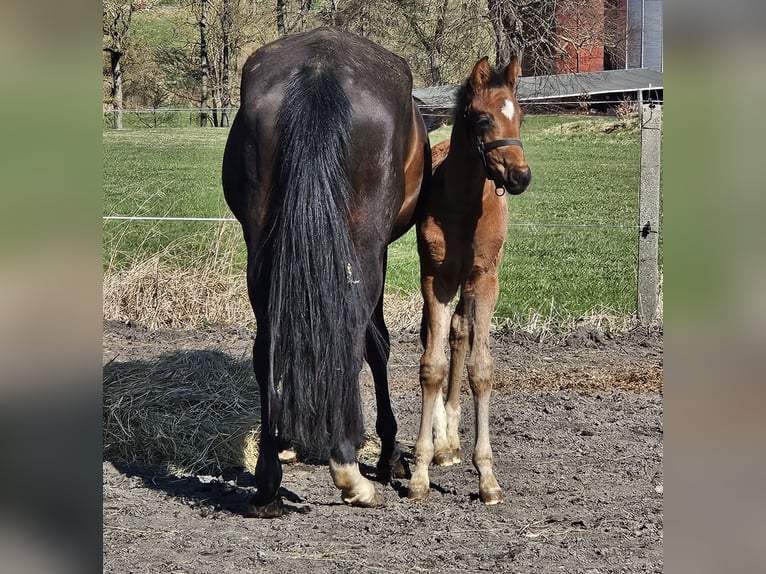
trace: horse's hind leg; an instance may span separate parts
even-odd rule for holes
[[[481,501],[489,505],[502,502],[502,490],[493,473],[493,459],[489,436],[489,402],[493,379],[493,364],[489,344],[489,330],[492,315],[499,291],[497,269],[484,271],[472,276],[464,287],[462,293],[468,318],[470,354],[468,361],[468,379],[474,398],[475,420],[475,440],[473,456],[473,463],[479,474],[479,493]]]
[[[401,453],[396,441],[396,437],[398,428],[391,404],[389,391],[387,366],[390,354],[390,336],[385,324],[383,313],[383,297],[382,292],[373,314],[371,323],[366,332],[366,360],[371,370],[374,382],[377,408],[376,430],[381,440],[381,452],[377,467],[377,471],[379,480],[386,482],[392,477],[403,478],[406,473],[401,457]]]
[[[376,491],[373,483],[361,475],[356,458],[356,447],[349,441],[345,441],[331,448],[331,456],[329,464],[331,476],[336,487],[341,490],[341,496],[344,502],[353,506],[368,507],[380,506],[384,503]]]
[[[268,375],[269,365],[267,337],[264,333],[265,329],[259,329],[255,341],[253,351],[253,364],[256,378],[260,391],[261,413],[261,430],[259,446],[259,454],[255,470],[255,482],[257,490],[250,503],[250,515],[262,518],[272,518],[281,516],[283,511],[281,498],[277,495],[282,477],[282,470],[280,461],[278,457],[278,446],[277,439],[273,432],[276,425],[272,423],[272,418],[278,413],[271,413],[268,386]]]

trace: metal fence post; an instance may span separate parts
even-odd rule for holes
[[[640,324],[648,325],[659,319],[659,278],[658,251],[660,223],[660,185],[662,122],[662,104],[641,103],[641,149],[640,172],[638,257],[637,280],[637,313]]]

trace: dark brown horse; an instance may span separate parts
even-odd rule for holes
[[[247,271],[248,291],[258,327],[254,345],[254,369],[261,396],[261,424],[260,451],[255,473],[257,492],[252,503],[257,516],[280,516],[282,508],[278,491],[283,473],[277,451],[290,441],[309,448],[330,449],[330,473],[345,503],[371,507],[382,502],[372,483],[360,474],[355,456],[364,436],[358,376],[364,359],[369,363],[374,378],[378,409],[376,428],[383,442],[378,475],[403,474],[396,439],[397,429],[388,394],[387,367],[389,340],[381,308],[388,244],[413,225],[421,186],[430,175],[430,151],[424,124],[411,96],[412,76],[405,61],[368,40],[337,29],[324,28],[280,39],[257,50],[243,66],[240,109],[232,126],[223,161],[223,186],[227,202],[242,227],[248,253]]]
[[[415,448],[415,466],[410,484],[409,498],[423,502],[429,495],[428,464],[449,465],[462,460],[458,429],[460,418],[460,387],[466,362],[470,387],[473,393],[476,425],[473,463],[479,474],[479,496],[485,504],[502,502],[502,491],[493,473],[488,421],[490,392],[493,381],[493,366],[489,348],[489,328],[499,289],[498,274],[507,224],[507,208],[504,190],[511,194],[521,194],[532,178],[520,140],[521,112],[515,96],[515,87],[521,68],[515,60],[502,70],[493,70],[484,57],[478,62],[459,93],[451,139],[434,146],[432,187],[417,229],[424,303],[421,337],[425,349],[420,364],[420,380],[422,392],[422,413],[419,434]],[[450,323],[449,305],[459,290],[460,297]],[[451,353],[449,363],[443,349],[449,333]],[[442,386],[448,376],[446,407],[442,398]]]

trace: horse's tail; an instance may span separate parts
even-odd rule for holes
[[[265,252],[270,259],[266,268],[269,278],[268,314],[270,325],[270,396],[281,384],[280,421],[285,437],[307,447],[324,449],[348,438],[357,446],[364,440],[358,376],[361,365],[364,325],[363,280],[349,226],[352,187],[347,173],[352,115],[351,104],[332,70],[305,66],[288,82],[276,121],[276,143],[270,213],[271,225]]]

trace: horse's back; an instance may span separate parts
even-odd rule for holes
[[[306,64],[317,69],[332,68],[337,74],[353,82],[353,90],[357,92],[366,89],[374,89],[376,96],[382,98],[389,94],[399,94],[399,97],[410,98],[412,79],[410,70],[405,60],[366,38],[335,28],[318,28],[305,33],[283,37],[256,50],[248,59],[243,67],[242,82],[242,107],[248,107],[259,103],[255,100],[274,87],[281,85]],[[386,85],[387,89],[381,92],[381,85]]]
[[[421,129],[412,129],[415,118],[422,121],[412,100],[412,75],[405,60],[365,38],[334,28],[318,28],[309,32],[281,38],[256,50],[243,65],[241,92],[241,107],[235,119],[224,159],[224,186],[229,204],[239,219],[265,219],[263,204],[274,187],[270,172],[276,157],[276,119],[285,104],[285,92],[291,81],[301,74],[307,84],[329,75],[334,78],[350,102],[350,143],[346,167],[352,188],[364,212],[384,214],[381,227],[395,227],[396,217],[405,200],[420,192],[419,185],[406,185],[405,165],[411,159],[412,149],[422,147],[423,141],[413,141],[413,132],[422,140]],[[257,207],[248,195],[259,195]],[[325,143],[317,140],[314,145],[320,146]],[[309,132],[314,126],[304,125]]]

